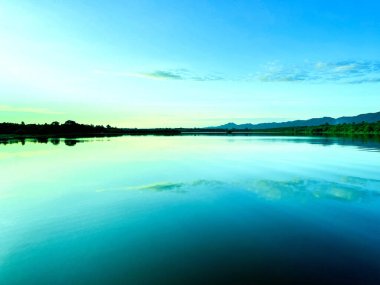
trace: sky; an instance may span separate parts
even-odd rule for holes
[[[229,122],[242,123],[258,123],[328,116],[335,117],[380,111],[380,23],[378,16],[380,1],[374,0],[359,1],[353,0],[244,0],[209,1],[139,0],[81,0],[0,0],[0,121],[34,123],[73,120],[81,123],[106,124],[122,127],[190,127],[214,126]]]

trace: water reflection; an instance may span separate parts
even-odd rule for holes
[[[319,137],[309,137],[295,136],[297,137],[289,136],[284,137],[276,136],[260,137],[265,141],[276,142],[274,141],[281,142],[304,143],[327,146],[339,145],[342,146],[354,146],[364,150],[375,151],[380,151],[380,136],[364,136],[357,135],[359,136],[347,136],[335,137],[331,136]]]
[[[336,137],[330,136],[320,137],[298,136],[274,136],[258,135],[240,135],[228,136],[232,138],[241,137],[249,137],[254,138],[263,142],[276,142],[280,143],[284,142],[293,143],[303,143],[327,146],[339,145],[342,146],[353,146],[362,150],[380,152],[380,136],[348,136]],[[80,142],[92,142],[102,140],[107,140],[103,137],[91,138],[76,137],[68,138],[59,138],[55,137],[51,138],[45,137],[39,137],[35,138],[0,138],[0,145],[17,144],[25,145],[27,143],[38,143],[45,144],[50,143],[54,145],[58,145],[63,142],[68,146],[74,146]]]
[[[75,139],[65,139],[64,141],[65,145],[70,146],[74,146],[79,142],[83,142],[83,141]]]
[[[113,136],[107,135],[103,135],[105,136],[89,137],[53,137],[41,137],[25,138],[19,137],[21,138],[15,137],[8,138],[6,137],[0,137],[0,145],[4,145],[17,144],[25,145],[26,143],[30,144],[34,144],[38,143],[41,144],[45,144],[50,143],[54,145],[58,145],[62,142],[66,144],[65,145],[69,146],[73,146],[77,143],[82,142],[92,142],[101,140],[104,141],[108,140]],[[114,136],[117,137],[121,137],[119,136]]]
[[[309,137],[230,136],[226,137],[204,136],[150,137],[116,137],[105,143],[104,138],[60,138],[12,140],[13,145],[0,146],[0,284],[271,284],[370,284],[380,284],[380,227],[380,182],[378,154],[367,151],[379,148],[377,140]]]
[[[53,145],[59,145],[60,141],[60,139],[58,138],[51,138],[50,141]]]
[[[4,139],[0,139],[0,145],[7,145],[18,144],[25,145],[26,143],[31,144],[46,144],[50,143],[53,145],[59,145],[62,141],[65,145],[70,146],[74,146],[78,143],[86,142],[90,142],[94,140],[89,139],[77,138],[54,138],[42,137],[38,137],[36,138],[18,138]]]
[[[372,180],[362,179],[355,177],[354,180],[361,180],[359,184],[351,183],[336,182],[308,179],[301,179],[285,181],[263,180],[254,181],[247,189],[253,192],[260,197],[271,200],[276,200],[289,198],[306,199],[331,199],[343,201],[363,201],[380,197],[380,192],[378,192],[380,185],[380,180]],[[348,182],[351,179],[347,179]]]
[[[202,189],[223,191],[225,189],[236,191],[248,191],[255,194],[256,196],[267,200],[296,199],[301,200],[305,199],[328,200],[330,199],[349,202],[352,201],[364,201],[380,197],[380,180],[372,179],[365,179],[358,177],[344,176],[338,178],[337,181],[332,181],[312,179],[304,179],[282,180],[256,179],[251,181],[241,182],[228,182],[212,180],[199,180],[192,182],[159,182],[147,185],[118,187],[105,188],[97,190],[97,192],[114,191],[129,191],[133,190],[144,191],[158,191],[156,192],[168,191],[176,193],[187,193],[193,191],[202,191]]]

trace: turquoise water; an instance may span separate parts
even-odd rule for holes
[[[0,284],[293,284],[380,284],[380,146],[378,142],[348,139],[294,137],[210,136],[155,137],[154,136],[52,141],[45,143],[29,142],[0,145]]]

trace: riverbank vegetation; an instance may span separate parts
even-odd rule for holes
[[[282,128],[259,130],[255,130],[263,133],[278,133],[298,135],[380,135],[380,121],[379,121],[375,123],[369,123],[365,122],[354,124],[356,123],[348,124],[342,124],[332,125],[326,124],[319,126],[295,127]]]
[[[368,123],[364,122],[360,123],[331,125],[327,124],[319,126],[292,127],[264,129],[257,130],[253,129],[219,129],[197,128],[162,128],[146,129],[128,128],[130,129],[112,127],[108,125],[106,126],[80,124],[70,120],[62,124],[58,122],[54,122],[50,124],[34,124],[0,123],[0,139],[19,138],[44,138],[61,137],[65,138],[86,137],[118,136],[123,135],[189,135],[193,134],[216,135],[252,134],[295,135],[307,135],[316,136],[331,135],[335,136],[344,135],[363,135],[380,136],[380,121],[375,123]]]
[[[0,123],[0,138],[15,138],[52,137],[93,137],[127,135],[147,135],[151,134],[156,135],[178,135],[182,133],[176,129],[167,129],[163,128],[153,129],[125,129],[108,126],[81,124],[71,120],[69,120],[62,124],[58,122],[53,122],[50,124],[25,124],[23,121],[21,124],[13,123]]]

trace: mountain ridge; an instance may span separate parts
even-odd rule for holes
[[[275,122],[254,124],[250,123],[238,124],[231,122],[220,126],[208,127],[208,129],[266,129],[277,128],[290,127],[313,126],[317,126],[327,124],[334,125],[348,123],[359,123],[364,122],[371,123],[375,122],[380,121],[380,112],[376,112],[374,113],[369,113],[361,114],[354,116],[344,116],[336,118],[328,117],[314,118],[303,120],[297,120],[282,122]]]

